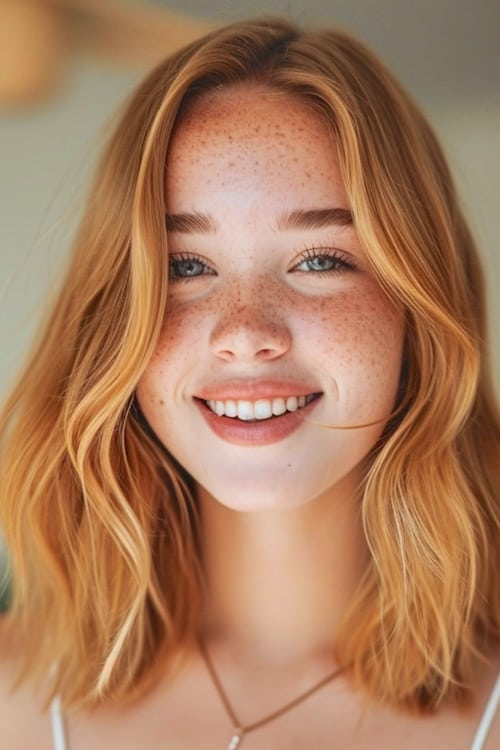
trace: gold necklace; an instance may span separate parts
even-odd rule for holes
[[[203,641],[200,637],[199,644],[201,653],[209,674],[224,707],[233,725],[233,733],[228,745],[227,750],[235,750],[239,747],[243,740],[245,735],[271,722],[280,716],[289,711],[346,671],[348,667],[341,667],[334,671],[310,688],[288,703],[271,713],[254,722],[244,725],[238,718],[226,694]]]

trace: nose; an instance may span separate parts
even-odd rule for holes
[[[211,332],[210,341],[211,350],[218,358],[230,362],[240,362],[244,363],[277,359],[289,350],[291,342],[291,337],[289,329],[283,321],[277,317],[275,307],[262,301],[255,300],[243,305],[240,299],[240,304],[227,309],[226,313],[220,316]]]

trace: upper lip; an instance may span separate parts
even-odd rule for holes
[[[206,401],[211,400],[225,401],[230,400],[242,400],[255,401],[261,399],[285,398],[291,396],[305,396],[315,393],[321,393],[321,388],[291,379],[257,379],[249,381],[228,381],[203,387],[195,396]]]

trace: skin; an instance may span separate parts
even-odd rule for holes
[[[322,121],[305,104],[257,87],[244,86],[205,96],[189,108],[175,135],[167,164],[167,209],[170,214],[195,212],[211,215],[214,231],[169,233],[170,257],[199,255],[214,273],[171,283],[163,333],[137,391],[141,408],[159,437],[196,480],[201,511],[206,594],[201,631],[233,707],[244,724],[259,719],[296,697],[336,668],[331,636],[355,590],[368,558],[359,518],[359,486],[367,453],[375,443],[395,401],[404,333],[402,316],[391,306],[371,273],[353,227],[335,226],[296,231],[278,229],[277,218],[286,210],[348,206],[332,142]],[[344,676],[329,684],[308,701],[244,738],[243,750],[329,750],[333,745],[351,750],[441,750],[445,747],[468,750],[495,676],[497,656],[491,668],[479,668],[474,684],[476,703],[467,714],[448,704],[431,717],[416,717],[382,706],[366,706]],[[172,679],[170,673],[140,701],[128,706],[104,706],[91,715],[78,712],[67,721],[70,750],[137,750],[196,750],[228,747],[232,727],[196,647],[192,646]],[[270,377],[289,378],[323,394],[308,419],[286,439],[263,445],[230,445],[210,430],[192,398],[206,387],[234,381],[257,384]],[[8,696],[15,647],[0,638],[0,735],[10,749],[32,747],[51,750],[50,725],[37,697],[26,688]],[[297,270],[305,246],[340,250],[357,268],[324,275]],[[376,420],[378,425],[349,431],[328,429],[319,425],[357,425]],[[500,726],[495,726],[484,750],[499,746]]]

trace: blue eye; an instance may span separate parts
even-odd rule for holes
[[[337,250],[328,250],[324,248],[307,248],[292,269],[294,271],[319,274],[340,272],[355,269],[354,263],[341,252]]]
[[[169,260],[169,279],[172,281],[184,279],[189,279],[207,275],[213,275],[214,273],[203,260],[195,256],[178,256],[171,256]]]

